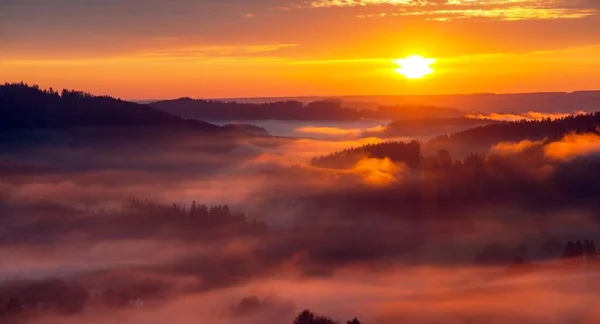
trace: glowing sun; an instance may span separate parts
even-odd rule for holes
[[[425,58],[419,55],[413,55],[408,57],[400,59],[394,60],[394,64],[395,63],[401,67],[394,71],[410,79],[414,79],[421,78],[434,72],[434,70],[430,66],[437,60],[430,58]]]

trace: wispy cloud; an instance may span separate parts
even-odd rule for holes
[[[357,6],[380,5],[385,4],[399,6],[423,6],[429,4],[429,1],[423,0],[316,0],[311,3],[311,7],[315,8],[324,7],[352,7]]]
[[[517,20],[540,19],[569,19],[582,18],[598,14],[597,10],[589,9],[544,8],[527,7],[509,7],[505,8],[483,9],[474,9],[462,10],[458,9],[452,10],[438,10],[427,12],[420,12],[410,13],[413,15],[427,16],[429,20],[445,21],[472,18],[485,18],[503,20]]]
[[[281,50],[293,48],[299,46],[296,44],[251,44],[247,45],[210,45],[167,47],[138,52],[126,53],[109,57],[95,57],[79,58],[75,59],[66,57],[58,58],[30,59],[6,59],[1,62],[5,64],[18,65],[83,65],[105,63],[152,63],[189,62],[209,62],[213,63],[230,62],[269,62],[282,60],[275,53]]]
[[[544,141],[538,141],[525,140],[518,142],[501,142],[491,147],[490,151],[495,154],[506,155],[516,154],[524,151],[530,148],[542,145]]]
[[[382,126],[378,126],[365,128],[346,128],[334,127],[312,126],[305,126],[294,129],[296,132],[302,134],[311,134],[331,136],[341,136],[348,137],[352,138],[360,136],[363,132],[375,132],[380,131],[384,128]]]
[[[431,0],[316,0],[309,3],[311,8],[354,7],[382,7],[386,10],[378,13],[363,13],[356,15],[360,18],[369,18],[395,16],[418,16],[428,20],[447,21],[473,18],[503,20],[557,19],[570,19],[581,18],[598,14],[598,7],[589,1],[581,1],[576,4],[563,0]]]
[[[180,56],[189,57],[204,57],[227,56],[241,56],[249,54],[272,52],[283,49],[296,47],[298,44],[252,44],[250,45],[221,45],[199,46],[189,46],[173,48],[168,48],[160,50],[155,50],[149,53],[143,53],[144,56],[157,56],[176,57]]]
[[[582,111],[578,111],[571,113],[548,113],[540,112],[531,111],[523,113],[500,113],[478,114],[469,114],[464,117],[476,119],[484,119],[502,121],[510,121],[533,120],[541,120],[549,118],[553,120],[575,115],[585,114],[586,112]]]
[[[544,148],[544,152],[547,158],[562,161],[568,161],[575,158],[593,155],[597,157],[600,152],[600,136],[594,133],[587,133],[583,134],[571,134],[567,135],[560,140],[549,144]]]

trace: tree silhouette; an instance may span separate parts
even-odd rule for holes
[[[575,242],[568,241],[565,246],[562,256],[567,262],[574,263],[579,260],[584,263],[589,264],[593,263],[597,260],[598,254],[595,244],[594,240],[584,240],[583,243],[579,240]]]
[[[314,324],[315,315],[310,311],[309,310],[305,310],[296,316],[297,317],[293,320],[293,324]]]
[[[305,310],[298,314],[292,323],[295,324],[339,324],[338,322],[334,320],[327,316],[320,315],[316,315],[309,310]]]
[[[327,316],[318,316],[313,320],[312,324],[340,324]]]

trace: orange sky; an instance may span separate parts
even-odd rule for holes
[[[109,94],[129,99],[154,99],[184,96],[203,97],[295,96],[300,95],[468,93],[479,92],[499,92],[564,91],[600,89],[600,53],[600,2],[593,0],[315,0],[311,1],[261,0],[55,0],[1,0],[0,5],[0,81],[24,81],[45,87],[81,89],[99,94]],[[420,80],[409,80],[395,73],[393,59],[413,54],[437,58],[434,74]]]

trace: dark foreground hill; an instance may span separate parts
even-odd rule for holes
[[[63,130],[77,128],[126,128],[133,131],[137,129],[148,128],[158,131],[164,130],[185,132],[189,131],[213,134],[244,132],[246,128],[234,127],[222,127],[199,120],[185,119],[159,110],[149,106],[121,100],[107,96],[96,96],[81,91],[65,90],[59,93],[51,89],[43,90],[36,86],[32,86],[22,83],[0,85],[0,131],[17,130]],[[264,135],[265,131],[259,132],[253,127],[253,134],[260,133]]]
[[[74,127],[87,127],[116,126],[139,127],[143,126],[164,127],[182,127],[211,132],[218,132],[221,127],[204,122],[186,120],[158,110],[148,106],[125,101],[106,96],[96,96],[80,91],[63,90],[60,94],[52,90],[42,90],[37,87],[22,84],[6,84],[0,87],[0,129],[56,129]]]

